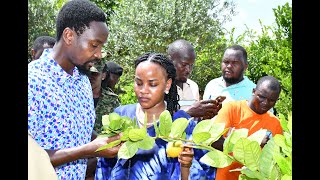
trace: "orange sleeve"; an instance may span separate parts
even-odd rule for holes
[[[276,126],[274,127],[276,128],[272,129],[272,133],[274,137],[276,134],[283,134],[283,130],[280,123]]]
[[[222,108],[219,111],[216,118],[215,118],[214,122],[217,123],[225,123],[225,128],[228,128],[232,126],[232,106],[229,102],[224,104],[223,104]],[[224,135],[225,137],[227,133],[225,133]]]

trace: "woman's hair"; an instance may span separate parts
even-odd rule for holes
[[[165,69],[168,75],[166,78],[168,79],[172,79],[172,82],[171,87],[168,94],[165,94],[164,99],[166,101],[167,105],[167,109],[171,114],[172,116],[179,108],[180,110],[180,105],[178,104],[179,98],[177,91],[176,80],[175,82],[176,74],[176,70],[171,60],[166,56],[164,54],[152,52],[148,52],[141,56],[135,60],[135,69],[138,65],[138,64],[144,61],[148,61],[159,64],[161,66]]]

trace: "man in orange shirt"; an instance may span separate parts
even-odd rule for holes
[[[275,104],[278,99],[280,94],[281,88],[279,81],[275,78],[271,76],[264,76],[258,80],[256,87],[253,90],[252,98],[249,101],[247,100],[234,101],[225,103],[220,110],[214,122],[225,123],[225,128],[236,128],[234,129],[247,128],[248,130],[248,135],[250,135],[257,131],[261,129],[266,129],[274,135],[283,133],[281,125],[279,119],[273,114],[269,111]],[[229,172],[229,170],[243,167],[240,163],[234,162],[232,164],[226,167],[217,169],[216,180],[238,180],[240,173],[239,171]],[[217,141],[212,145],[216,148],[222,150],[223,148],[224,137],[221,137],[219,141]],[[261,146],[262,148],[267,141],[263,141]]]

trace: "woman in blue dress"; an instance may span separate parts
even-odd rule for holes
[[[139,103],[120,106],[113,111],[117,113],[121,116],[129,116],[132,120],[136,118],[139,127],[143,127],[145,114],[147,112],[147,131],[150,136],[156,136],[155,130],[153,124],[153,115],[158,120],[160,115],[165,109],[171,113],[173,121],[178,118],[183,117],[188,119],[191,117],[184,111],[179,109],[177,90],[175,81],[176,71],[170,59],[164,55],[159,53],[147,53],[135,60],[135,67],[134,90]],[[163,179],[168,180],[191,179],[205,179],[205,172],[199,164],[194,158],[194,154],[193,149],[184,147],[178,158],[167,157],[166,150],[167,142],[157,137],[154,147],[149,150],[139,150],[131,159],[103,158],[98,159],[95,180],[105,180],[109,179],[116,180],[158,180]],[[187,138],[191,137],[192,131],[196,124],[191,120],[186,130]]]

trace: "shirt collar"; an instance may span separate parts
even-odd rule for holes
[[[74,67],[73,71],[73,75],[68,74],[67,72],[63,70],[59,64],[52,58],[52,54],[53,50],[52,48],[47,48],[49,49],[45,49],[41,58],[45,58],[47,65],[48,69],[45,70],[49,72],[48,73],[56,79],[57,79],[57,83],[60,85],[62,85],[70,78],[74,79],[75,80],[81,79],[81,76],[79,71],[77,67]]]
[[[239,82],[235,84],[233,84],[227,87],[228,88],[236,86],[237,87],[241,86],[245,86],[245,84],[248,78],[245,76],[243,76],[243,80],[242,80]],[[226,83],[223,77],[221,75],[221,81],[223,86],[225,87],[226,85]]]
[[[188,83],[189,79],[187,79],[187,81],[183,83],[182,82],[183,88],[184,90],[185,88],[186,87],[190,87],[190,84]],[[177,85],[178,90],[179,89],[183,89],[181,87]]]

